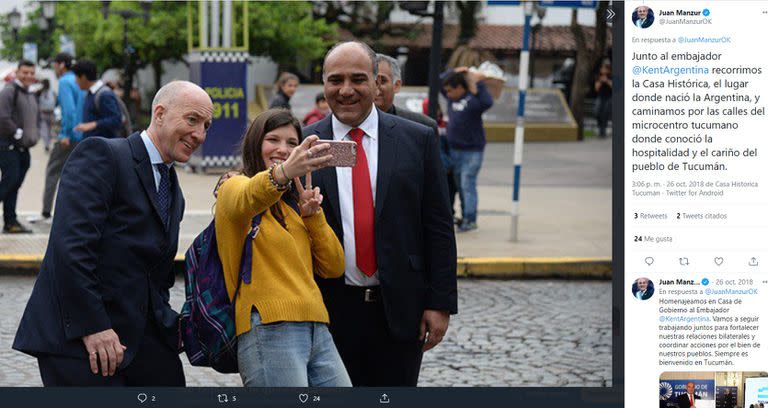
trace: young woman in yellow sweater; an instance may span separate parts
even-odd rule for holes
[[[236,300],[236,332],[238,336],[238,360],[240,373],[245,386],[290,387],[352,386],[328,329],[329,317],[313,275],[329,278],[342,276],[344,269],[344,258],[342,246],[326,221],[320,205],[323,198],[318,188],[311,188],[311,172],[327,166],[331,156],[327,154],[328,144],[311,145],[319,138],[311,135],[302,141],[300,124],[288,110],[273,109],[260,114],[247,130],[242,146],[243,173],[226,180],[219,189],[215,214],[215,224],[218,248],[224,270],[229,296],[233,297],[239,278],[242,247],[254,216],[263,213],[258,232],[253,240],[252,272],[250,283],[242,282]],[[306,189],[298,177],[306,175]]]

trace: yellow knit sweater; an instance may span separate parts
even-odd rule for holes
[[[226,181],[219,190],[215,214],[215,222],[217,245],[225,275],[227,289],[231,300],[236,288],[243,245],[253,217],[260,212],[264,212],[260,225],[260,230],[253,242],[252,278],[250,284],[242,283],[236,303],[236,335],[249,332],[251,311],[254,306],[260,314],[263,324],[281,321],[304,321],[329,323],[329,318],[321,294],[313,278],[313,272],[324,278],[339,277],[344,274],[344,256],[341,244],[326,222],[322,211],[304,219],[280,199],[282,192],[276,190],[269,180],[267,170],[250,177],[236,176]],[[272,216],[269,207],[279,201],[285,220],[287,230]]]

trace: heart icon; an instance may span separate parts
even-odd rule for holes
[[[308,399],[308,394],[307,394],[301,393],[303,394],[299,394],[299,399],[301,403],[305,403]]]
[[[715,257],[714,260],[715,264],[719,266],[723,264],[724,260],[722,257]]]
[[[654,258],[652,257],[646,257],[645,260],[646,264],[650,266],[651,265],[653,264],[654,260]]]

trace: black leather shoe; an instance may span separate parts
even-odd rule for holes
[[[32,230],[25,227],[16,221],[15,223],[9,224],[10,225],[5,225],[3,229],[3,233],[10,234],[23,234],[30,233],[34,232]]]

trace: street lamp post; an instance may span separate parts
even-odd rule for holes
[[[133,86],[133,79],[136,69],[133,63],[133,56],[135,49],[130,45],[128,37],[128,20],[132,18],[142,17],[145,23],[149,22],[151,4],[151,0],[144,0],[140,2],[143,12],[137,12],[130,10],[122,10],[114,11],[110,10],[110,5],[111,1],[102,1],[102,14],[106,20],[112,14],[120,16],[123,20],[123,41],[124,63],[123,99],[127,105],[130,101],[130,93]]]
[[[43,1],[41,2],[42,10],[42,14],[44,18],[50,22],[54,17],[55,13],[55,2],[53,1]]]
[[[45,48],[51,50],[51,34],[54,28],[55,3],[52,1],[40,1],[41,13],[38,17],[36,23],[42,33],[41,38],[35,39],[28,31],[22,38],[23,41],[41,41],[46,43],[50,46]],[[21,14],[15,7],[8,15],[8,22],[12,29],[14,41],[18,42],[19,38],[19,34],[21,27]],[[22,59],[24,52],[22,46]],[[45,55],[47,58],[51,55]],[[37,63],[40,61],[31,61]]]
[[[46,43],[46,49],[48,52],[46,59],[49,63],[53,53],[53,44],[52,35],[55,28],[54,16],[55,16],[55,1],[40,1],[42,11],[41,15],[38,19],[38,26],[44,34],[42,41]]]
[[[15,42],[18,38],[18,32],[21,27],[21,14],[15,7],[8,15],[9,23],[12,29],[14,40]]]
[[[430,52],[429,89],[429,96],[428,115],[437,121],[438,101],[438,96],[441,85],[439,78],[441,68],[442,38],[444,14],[444,1],[435,1],[433,12],[431,13],[427,11],[429,1],[404,1],[400,3],[400,7],[411,14],[423,17],[433,17],[432,45]]]

